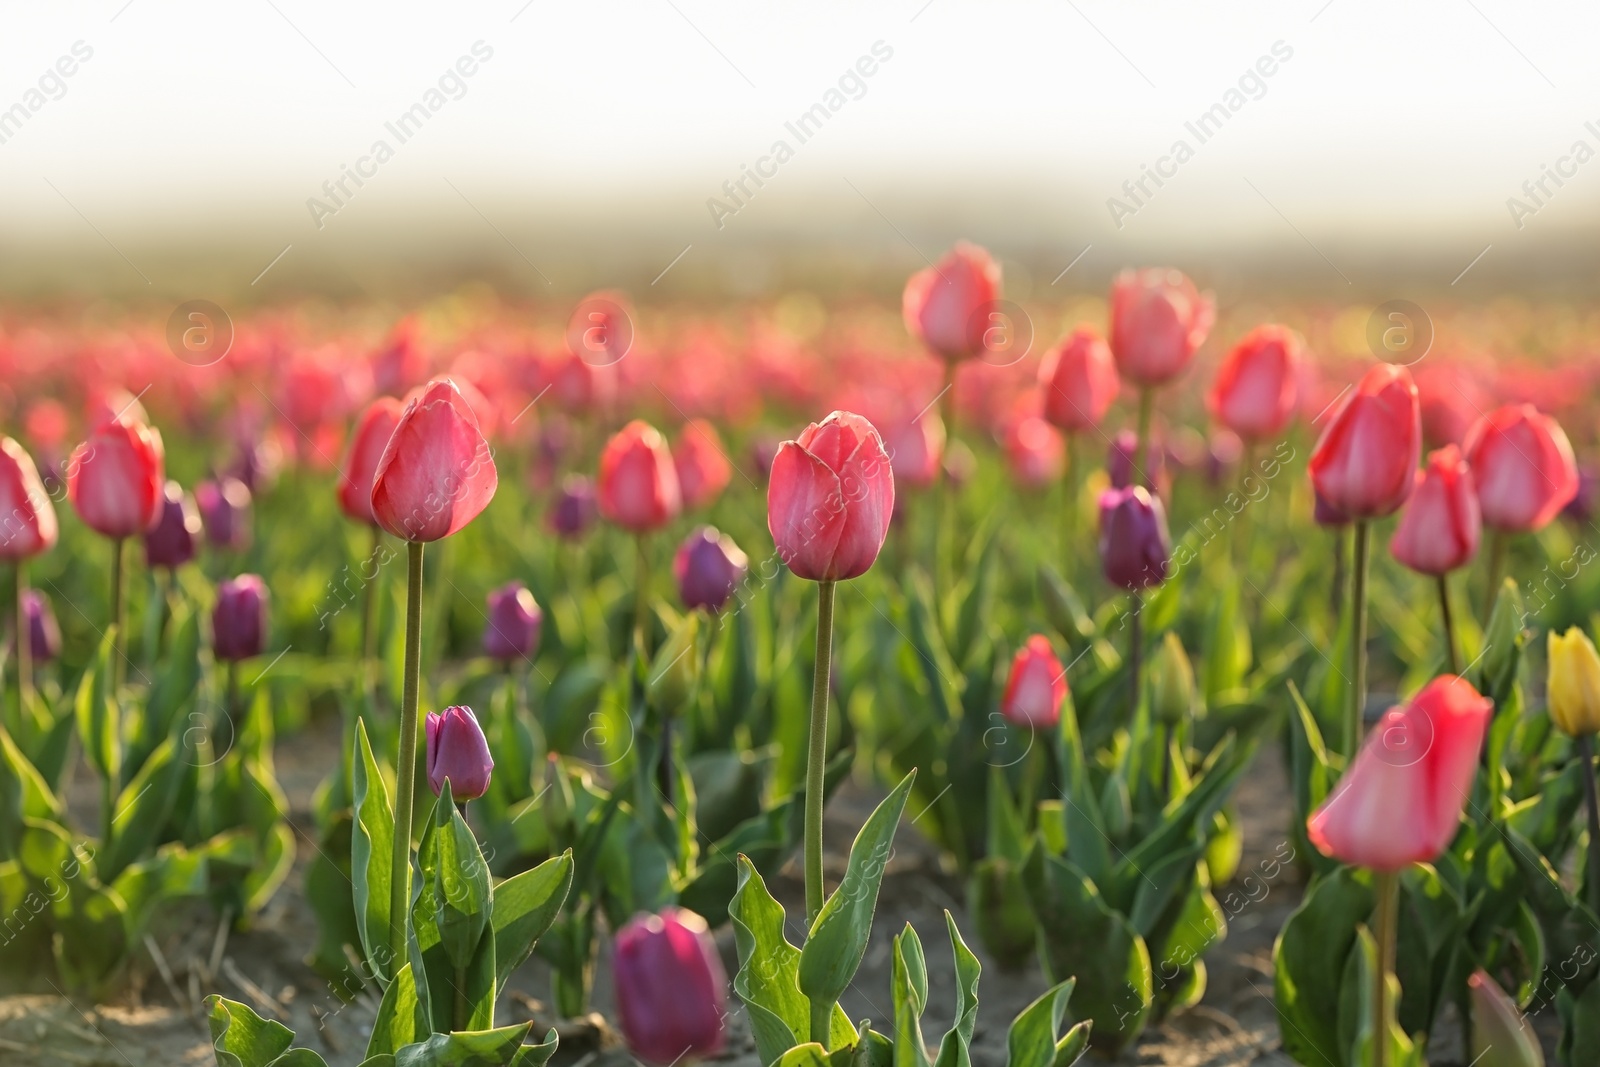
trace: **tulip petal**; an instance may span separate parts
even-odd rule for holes
[[[769,481],[768,498],[769,528],[782,560],[799,577],[819,581],[830,579],[829,571],[844,528],[845,500],[839,476],[825,463],[794,440],[781,445],[774,459]]]

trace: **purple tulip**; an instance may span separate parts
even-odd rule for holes
[[[215,548],[238,551],[248,547],[251,538],[250,523],[251,493],[243,482],[231,476],[225,476],[217,481],[202,482],[196,487],[195,496],[203,522],[207,543]]]
[[[1170,543],[1164,511],[1159,498],[1154,498],[1142,486],[1108,490],[1100,496],[1100,552],[1105,578],[1114,585],[1134,591],[1160,584],[1168,576]]]
[[[1124,489],[1135,484],[1134,469],[1134,455],[1138,446],[1137,436],[1133,431],[1124,429],[1118,432],[1113,440],[1108,454],[1106,467],[1111,487],[1115,489]]]
[[[680,547],[674,559],[674,570],[682,601],[688,609],[703,608],[712,613],[721,611],[747,573],[748,559],[730,537],[709,526],[701,526],[692,531]]]
[[[214,655],[220,660],[237,661],[258,655],[264,650],[268,626],[267,612],[269,595],[263,579],[251,573],[222,581],[217,588],[217,598],[212,617]]]
[[[1349,516],[1330,503],[1318,492],[1314,490],[1314,521],[1320,526],[1327,528],[1336,528],[1346,526],[1350,521]]]
[[[529,590],[519,581],[513,581],[487,595],[488,621],[483,634],[482,643],[484,653],[491,658],[504,662],[520,659],[531,659],[537,649],[542,621],[542,611]]]
[[[486,738],[471,709],[464,706],[452,706],[439,713],[428,713],[425,720],[427,773],[430,786],[435,795],[440,795],[447,779],[455,799],[463,802],[482,797],[488,788],[494,764]]]
[[[38,590],[28,589],[24,595],[23,605],[29,632],[29,646],[33,662],[40,663],[51,661],[59,655],[61,642],[60,631],[48,598]]]
[[[156,525],[144,534],[144,541],[147,566],[175,568],[192,560],[196,553],[196,537],[201,533],[201,518],[177,481],[169,481],[165,484],[161,514]]]
[[[551,528],[564,539],[575,540],[582,537],[594,524],[598,516],[598,507],[596,495],[589,479],[580,475],[573,475],[564,480],[560,493],[550,512],[549,519]]]
[[[1594,516],[1597,503],[1600,503],[1600,471],[1592,466],[1581,466],[1578,470],[1578,489],[1572,500],[1564,507],[1564,514],[1580,523],[1587,523]]]
[[[631,1052],[646,1063],[665,1066],[686,1057],[713,1056],[723,1049],[727,978],[706,924],[698,914],[670,906],[657,915],[642,914],[629,921],[616,935],[613,958],[615,993],[621,1030]]]

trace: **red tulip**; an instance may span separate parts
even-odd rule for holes
[[[1120,382],[1109,346],[1091,327],[1080,326],[1056,348],[1046,355],[1040,366],[1038,379],[1042,392],[1044,417],[1065,432],[1071,433],[1096,427],[1119,392]]]
[[[936,264],[912,275],[903,291],[902,310],[907,330],[944,359],[957,360],[975,356],[985,349],[985,334],[989,326],[988,311],[1000,296],[1001,268],[983,248],[966,242],[959,242]]]
[[[1000,708],[1002,715],[1012,724],[1020,727],[1051,729],[1059,722],[1062,706],[1068,691],[1066,674],[1045,636],[1034,634],[1014,657]]]
[[[138,422],[110,420],[102,423],[73,453],[68,466],[68,495],[85,524],[108,538],[120,539],[140,534],[157,522],[163,510],[164,456],[160,433]]]
[[[1191,281],[1180,272],[1168,268],[1121,272],[1113,284],[1110,312],[1110,346],[1121,376],[1145,387],[1161,385],[1183,372],[1214,322],[1214,306],[1209,296],[1201,295]]]
[[[1548,524],[1577,493],[1578,479],[1573,452],[1561,425],[1529,404],[1503,406],[1480,418],[1469,432],[1464,448],[1475,478],[1484,523],[1497,529],[1516,532],[1536,531]]]
[[[896,492],[890,462],[879,434],[867,419],[849,412],[835,411],[820,423],[812,424],[795,440],[782,443],[774,460],[768,487],[768,524],[781,558],[795,575],[818,582],[856,578],[872,566],[886,537]]]
[[[0,438],[0,559],[14,561],[29,558],[49,549],[57,542],[58,528],[53,506],[31,457],[19,443],[8,435]]]
[[[896,482],[921,487],[931,486],[938,477],[946,439],[944,424],[938,415],[930,411],[913,421],[900,421],[891,425],[885,436],[885,443]]]
[[[1049,423],[1034,414],[1014,420],[1008,427],[1004,441],[1007,458],[1012,474],[1025,487],[1036,487],[1049,484],[1060,477],[1064,464],[1065,449],[1062,435]]]
[[[1424,442],[1431,447],[1441,447],[1446,444],[1461,444],[1482,410],[1489,402],[1481,386],[1459,367],[1429,362],[1418,368],[1416,374]]]
[[[1287,425],[1295,407],[1304,343],[1296,332],[1282,325],[1264,324],[1253,329],[1233,347],[1223,361],[1207,398],[1208,407],[1213,417],[1244,438],[1262,438],[1280,433]]]
[[[726,994],[726,976],[705,921],[693,912],[670,906],[657,915],[638,915],[617,932],[613,952],[613,974],[620,1027],[630,1050],[645,1063],[664,1066],[688,1058],[716,1055],[724,1045]]]
[[[406,405],[374,471],[371,505],[373,517],[385,531],[412,542],[436,541],[460,531],[486,507],[496,492],[498,478],[493,456],[473,414],[453,381],[440,377]]]
[[[343,462],[338,487],[339,504],[346,516],[356,521],[376,525],[372,509],[372,489],[377,467],[404,409],[402,403],[392,397],[384,396],[373,401],[364,412],[351,441]]]
[[[732,477],[732,468],[715,427],[705,419],[695,419],[684,425],[672,450],[673,460],[684,509],[699,508],[713,503],[725,489]]]
[[[1352,766],[1307,823],[1309,839],[1321,852],[1344,862],[1390,873],[1414,863],[1433,860],[1447,848],[1455,834],[1471,787],[1492,704],[1461,677],[1446,674],[1431,681],[1407,706],[1391,708],[1368,735]]]
[[[681,511],[680,489],[672,455],[662,434],[643,420],[633,420],[609,440],[602,452],[598,482],[598,501],[601,514],[608,520],[637,534],[665,525]]]
[[[1318,442],[1309,462],[1314,489],[1327,504],[1355,521],[1383,517],[1396,511],[1410,497],[1422,445],[1417,392],[1409,372],[1402,366],[1382,362],[1371,368],[1333,416]]]
[[[1395,559],[1419,573],[1438,576],[1464,565],[1477,553],[1481,531],[1481,519],[1472,471],[1455,445],[1448,445],[1429,454],[1425,468],[1415,475],[1416,486],[1390,542],[1390,550]]]

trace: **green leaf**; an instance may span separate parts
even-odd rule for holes
[[[901,933],[894,937],[892,947],[892,992],[894,1067],[928,1067],[929,1062],[920,1025],[920,1017],[926,1006],[928,987],[925,961],[920,941],[908,922]]]
[[[1373,1038],[1380,1033],[1387,1046],[1387,1054],[1383,1061],[1386,1067],[1426,1067],[1420,1043],[1414,1043],[1400,1026],[1396,1017],[1396,1007],[1400,999],[1401,986],[1395,975],[1378,975],[1376,942],[1363,924],[1356,930],[1359,983],[1357,994],[1360,1011],[1357,1033],[1348,1060],[1352,1067],[1369,1067],[1378,1062]],[[1384,981],[1388,987],[1384,1005],[1384,1018],[1374,1020],[1371,1009],[1377,981]]]
[[[394,1054],[395,1067],[511,1067],[520,1054],[523,1040],[532,1026],[530,1022],[501,1028],[473,1032],[435,1033],[425,1040],[403,1047]]]
[[[365,956],[379,982],[385,985],[397,964],[389,942],[392,852],[394,835],[394,819],[388,790],[369,744],[364,721],[358,720],[356,753],[352,763],[351,777],[354,799],[351,851],[351,877],[357,926]]]
[[[415,1042],[422,1019],[417,988],[410,965],[405,963],[396,973],[384,993],[372,1029],[365,1055],[369,1058],[380,1055],[397,1053],[400,1049]]]
[[[173,727],[183,709],[194,698],[201,676],[200,648],[201,632],[198,614],[185,607],[180,607],[174,611],[170,641],[162,653],[160,661],[162,666],[153,683],[142,714],[136,717],[129,745],[128,763],[139,768],[159,744],[173,733]]]
[[[1012,1022],[1007,1035],[1007,1067],[1065,1067],[1057,1062],[1058,1036],[1075,983],[1075,979],[1069,979],[1054,986],[1021,1011]]]
[[[519,1047],[511,1062],[510,1067],[544,1067],[558,1049],[559,1040],[556,1032],[553,1028],[547,1031],[542,1042],[535,1044],[524,1044]]]
[[[809,1001],[798,987],[798,970],[801,953],[784,936],[785,911],[769,893],[751,860],[741,855],[738,859],[739,884],[729,908],[740,965],[733,982],[734,991],[746,1007],[761,1063],[770,1065],[804,1040],[809,1030]]]
[[[201,852],[184,848],[181,844],[171,843],[160,849],[155,855],[126,867],[113,882],[112,887],[125,903],[128,932],[131,942],[141,938],[150,917],[159,906],[186,898],[204,896],[208,886],[208,858]]]
[[[1338,1034],[1339,1005],[1347,960],[1356,945],[1356,929],[1369,919],[1375,902],[1369,875],[1342,866],[1313,882],[1300,904],[1285,922],[1273,949],[1275,1003],[1283,1024],[1280,1029],[1285,1051],[1301,1064],[1326,1063],[1341,1067],[1347,1062]]]
[[[812,925],[800,958],[799,987],[810,998],[836,1002],[852,981],[865,953],[884,869],[890,854],[893,838],[916,775],[914,770],[881,802],[863,826],[852,845],[844,875],[838,887],[825,902]]]
[[[489,923],[491,904],[489,871],[474,836],[454,803],[450,786],[447,780],[435,806],[433,845],[435,853],[431,887],[435,900],[435,920],[441,944],[457,971],[468,966]]]
[[[511,973],[531,954],[539,939],[548,930],[570,893],[575,869],[571,849],[560,855],[502,882],[494,888],[491,922],[495,944],[496,990],[502,990]]]
[[[91,666],[84,674],[79,686],[75,706],[78,729],[86,758],[101,778],[119,784],[121,775],[121,756],[119,720],[115,697],[111,690],[111,660],[115,652],[115,626],[107,628]]]
[[[276,1021],[264,1019],[248,1006],[213,994],[206,999],[209,1025],[217,1067],[271,1067],[290,1047],[294,1039],[293,1032]],[[321,1063],[320,1057],[310,1062]]]
[[[956,1016],[951,1029],[944,1034],[936,1061],[937,1067],[971,1067],[970,1047],[977,1019],[978,999],[978,986],[981,973],[981,964],[962,939],[953,917],[948,910],[944,913],[954,958],[957,992]]]
[[[23,754],[6,731],[0,726],[0,860],[16,855],[20,830],[24,818],[34,818],[60,823],[64,818],[64,808],[40,774]]]
[[[178,753],[189,751],[185,745],[180,751],[177,739],[168,736],[155,750],[123,790],[113,805],[114,814],[109,842],[98,859],[101,878],[111,882],[126,866],[145,854],[155,843],[171,813],[183,779],[185,765]]]
[[[770,1067],[831,1067],[831,1061],[825,1049],[820,1044],[807,1042],[790,1048],[773,1062]]]

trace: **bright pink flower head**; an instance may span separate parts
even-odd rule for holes
[[[613,952],[613,972],[619,1024],[630,1051],[644,1062],[661,1067],[683,1060],[715,1055],[723,1049],[726,1012],[726,975],[705,921],[695,913],[670,906],[656,915],[640,914],[625,924],[616,936]]]
[[[1247,440],[1277,435],[1286,427],[1295,409],[1304,344],[1297,332],[1281,325],[1265,324],[1254,328],[1232,348],[1223,361],[1207,397],[1208,408],[1215,419]]]
[[[1091,327],[1080,326],[1058,346],[1046,355],[1040,366],[1039,377],[1045,418],[1065,432],[1071,433],[1097,427],[1120,390],[1120,381],[1109,346]]]
[[[1001,713],[1012,724],[1020,727],[1050,729],[1058,723],[1068,687],[1065,671],[1056,657],[1047,638],[1035,633],[1014,657],[1001,704]]]
[[[1308,838],[1319,851],[1346,863],[1392,873],[1416,862],[1432,861],[1450,845],[1469,795],[1492,705],[1463,678],[1444,674],[1434,679],[1407,705],[1390,709],[1368,734],[1357,757],[1329,797],[1307,821]]]
[[[487,792],[494,764],[486,738],[471,709],[465,706],[452,706],[439,713],[427,713],[425,720],[425,750],[427,774],[430,787],[436,796],[442,793],[446,779],[450,784],[453,798],[458,801],[477,799]]]
[[[0,560],[15,561],[29,558],[50,549],[57,542],[58,528],[54,509],[30,455],[19,443],[8,435],[0,438]]]
[[[68,495],[85,524],[105,536],[120,539],[143,533],[158,521],[163,507],[164,453],[159,432],[139,422],[114,420],[101,423],[84,443],[75,450],[68,465]]]
[[[597,491],[600,513],[607,520],[636,533],[646,532],[664,525],[678,515],[681,509],[681,493],[673,457],[663,436],[651,424],[635,419],[612,437],[601,454]]]
[[[1038,487],[1050,484],[1060,477],[1064,465],[1065,447],[1061,433],[1048,422],[1036,415],[1027,415],[1013,421],[1008,427],[1004,442],[1008,465],[1014,477],[1025,487]]]
[[[768,486],[768,524],[781,558],[796,576],[817,581],[845,580],[861,575],[873,565],[886,537],[896,493],[890,461],[877,430],[865,417],[837,410],[820,423],[812,424],[795,440],[782,443],[774,460]]]
[[[1390,542],[1390,552],[1399,562],[1420,573],[1438,576],[1465,565],[1475,556],[1479,545],[1482,524],[1472,471],[1456,445],[1448,445],[1429,454],[1425,468],[1416,474],[1416,486]]]
[[[959,242],[936,265],[917,272],[909,279],[903,292],[902,311],[907,330],[938,355],[950,361],[969,358],[982,352],[985,346],[984,335],[989,326],[988,310],[1001,295],[1001,269],[985,249],[966,242]]]
[[[1463,450],[1472,467],[1484,523],[1494,528],[1514,532],[1536,531],[1547,525],[1578,492],[1578,477],[1573,451],[1561,425],[1529,404],[1503,406],[1480,418],[1468,434]]]
[[[401,402],[392,397],[384,396],[373,401],[365,411],[352,438],[342,466],[338,487],[339,504],[346,516],[358,522],[376,525],[371,503],[373,483],[378,465],[404,409]]]
[[[1214,320],[1214,305],[1209,296],[1200,294],[1192,282],[1182,273],[1171,269],[1123,270],[1113,283],[1110,305],[1110,346],[1122,377],[1146,387],[1161,385],[1182,373],[1208,334]]]
[[[458,532],[483,511],[495,494],[498,478],[493,456],[472,411],[450,378],[436,379],[408,403],[392,433],[375,470],[370,501],[373,517],[384,530],[406,541],[434,542]]]
[[[1356,521],[1387,516],[1397,510],[1411,495],[1421,448],[1420,418],[1416,388],[1409,372],[1402,366],[1380,362],[1368,371],[1331,418],[1314,449],[1309,466],[1314,488],[1326,504]]]
[[[672,450],[673,460],[684,509],[695,509],[713,504],[731,480],[732,468],[715,427],[705,419],[695,419],[684,425]]]

